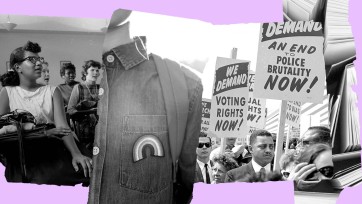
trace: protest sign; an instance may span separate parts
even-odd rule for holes
[[[255,72],[251,70],[249,70],[248,77],[249,89],[249,91],[251,94],[254,90],[255,76]]]
[[[257,128],[249,126],[248,129],[248,133],[246,134],[251,135],[256,129],[257,131]]]
[[[266,99],[256,98],[253,95],[253,88],[255,79],[255,75],[253,71],[249,70],[249,78],[248,82],[249,86],[249,94],[248,107],[247,126],[252,127],[260,129],[264,129],[265,127],[265,121],[266,109],[265,111],[266,105]]]
[[[291,133],[291,137],[289,138],[299,138],[300,136],[300,128],[298,127],[292,127],[292,129],[290,133]]]
[[[293,101],[295,102],[289,101],[287,102],[286,117],[286,124],[296,128],[299,128],[300,122],[301,104],[301,102]]]
[[[249,61],[247,61],[217,57],[213,89],[213,95],[211,104],[210,125],[209,132],[215,133],[219,137],[225,138],[226,137],[246,137],[247,129],[247,119],[248,97],[248,75]]]
[[[287,21],[289,22],[267,23],[261,24],[261,28],[254,88],[254,96],[260,98],[266,98],[284,100],[319,103],[323,102],[323,92],[325,81],[325,67],[323,53],[323,39],[322,26],[319,22],[305,21]]]
[[[210,115],[211,101],[212,100],[208,99],[203,98],[202,101],[202,119],[201,128],[201,132],[208,133],[210,119]]]

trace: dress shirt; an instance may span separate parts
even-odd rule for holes
[[[197,159],[197,162],[201,170],[203,177],[204,183],[206,183],[206,174],[205,167],[205,163],[204,163]],[[212,177],[212,167],[210,161],[210,159],[207,163],[208,167],[208,170],[210,178],[210,182],[211,184],[213,180]]]
[[[255,159],[252,159],[252,165],[255,172],[256,173],[258,173],[259,172],[261,168],[264,168],[258,164],[253,160]],[[265,166],[264,166],[266,174],[267,173],[271,172],[270,171],[271,165],[270,163],[268,164]]]

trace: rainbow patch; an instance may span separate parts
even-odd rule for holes
[[[151,152],[151,156],[159,157],[163,157],[164,155],[164,151],[163,146],[161,142],[156,136],[152,135],[145,135],[141,137],[135,142],[135,143],[133,147],[133,161],[136,162],[146,158],[147,157],[146,152],[147,147]]]

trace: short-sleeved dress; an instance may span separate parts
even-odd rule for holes
[[[85,145],[90,151],[93,149],[93,145],[95,132],[95,127],[99,117],[95,114],[86,114],[81,116],[75,117],[74,116],[77,111],[87,110],[97,107],[97,103],[99,99],[98,97],[99,91],[99,85],[97,84],[87,85],[86,82],[82,82],[82,83],[75,85],[69,100],[67,112],[71,115],[76,127],[75,128],[80,143]],[[88,104],[83,102],[94,102]],[[88,106],[84,105],[87,104]]]
[[[11,87],[7,86],[5,87],[7,91],[9,100],[10,111],[14,111],[16,109],[20,109],[25,110],[31,113],[35,118],[38,124],[54,123],[54,116],[52,98],[56,87],[54,86],[46,85],[42,86],[33,92],[25,90],[18,86]]]

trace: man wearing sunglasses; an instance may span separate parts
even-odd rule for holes
[[[199,138],[199,142],[198,146],[196,150],[197,158],[197,163],[195,173],[195,183],[197,182],[201,182],[209,184],[212,182],[212,167],[213,165],[210,159],[211,147],[211,138],[206,136],[206,134],[201,132]]]
[[[332,151],[330,145],[320,143],[318,144],[311,145],[301,151],[297,157],[298,158],[296,162],[297,164],[294,168],[290,173],[288,180],[294,180],[295,184],[297,190],[312,190],[318,188],[322,185],[321,180],[329,180],[333,178],[334,172],[334,165],[332,159]]]
[[[307,131],[303,134],[297,144],[296,148],[298,152],[310,146],[311,145],[322,143],[322,144],[326,144],[330,146],[331,146],[330,142],[331,142],[330,138],[331,138],[330,134],[330,130],[328,128],[321,126],[312,126],[314,127],[309,127]]]

